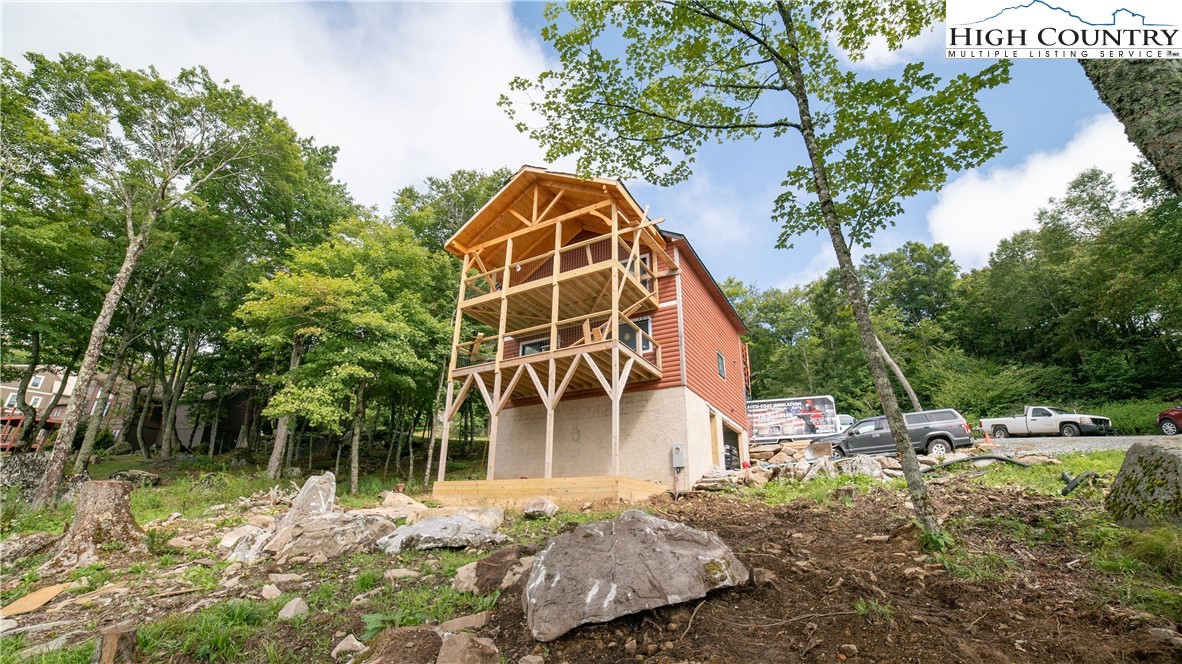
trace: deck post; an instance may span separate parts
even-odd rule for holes
[[[559,341],[557,324],[560,308],[560,292],[559,273],[561,269],[562,221],[555,223],[554,251],[552,271],[552,292],[550,330],[550,356],[548,362],[547,394],[544,401],[547,409],[545,431],[544,472],[544,478],[548,479],[552,477],[555,410],[557,406],[556,389],[556,374],[557,368],[553,353],[559,349]]]
[[[454,394],[454,386],[452,378],[457,363],[458,347],[462,326],[462,304],[466,295],[466,282],[472,262],[472,255],[466,252],[462,262],[459,289],[454,320],[453,333],[449,363],[446,369],[447,388],[444,409],[444,417],[441,428],[441,444],[438,475],[438,481],[444,481],[450,429],[451,412]]]
[[[500,409],[499,405],[501,389],[502,375],[499,369],[495,371],[492,402],[490,410],[489,441],[488,463],[486,479],[490,481],[494,479],[494,472],[496,453],[496,448],[499,425],[499,417]]]
[[[494,369],[494,380],[493,393],[490,405],[489,449],[487,476],[488,481],[493,479],[500,407],[502,379],[502,362],[504,358],[505,339],[508,309],[508,303],[507,294],[511,284],[511,272],[513,253],[513,237],[511,236],[506,240],[505,257],[500,294],[500,311],[497,341],[497,348]]]
[[[611,474],[617,477],[620,473],[620,427],[619,352],[620,336],[619,332],[620,322],[620,291],[619,293],[621,267],[619,261],[619,213],[614,202],[611,207],[611,237],[612,255],[611,272],[612,276],[611,289],[611,322],[610,327],[613,343],[611,347],[612,358],[611,377]]]

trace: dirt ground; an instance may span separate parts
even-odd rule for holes
[[[1146,636],[1145,627],[1156,621],[1151,616],[1102,603],[1095,568],[1077,560],[1079,553],[1068,546],[1047,546],[1035,551],[1007,546],[1022,564],[1006,581],[973,582],[953,577],[925,555],[903,515],[902,497],[885,491],[859,495],[852,507],[835,509],[801,503],[776,507],[720,496],[693,496],[682,500],[656,499],[650,504],[660,516],[718,533],[748,567],[770,569],[778,578],[771,585],[743,587],[712,594],[706,600],[626,617],[603,625],[584,626],[551,643],[538,645],[527,633],[519,593],[502,596],[488,631],[509,663],[529,653],[545,654],[547,662],[883,662],[1178,662],[1178,652],[1165,649]],[[1027,496],[1016,490],[989,490],[963,486],[932,486],[935,505],[963,505],[975,498],[974,511],[1033,519],[1063,502]],[[853,608],[861,599],[889,605],[891,616],[861,615]],[[629,656],[624,647],[634,638],[637,654]],[[986,547],[999,544],[969,539],[968,545]]]

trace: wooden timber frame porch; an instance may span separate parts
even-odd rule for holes
[[[620,476],[620,401],[628,384],[661,379],[661,346],[634,319],[659,307],[657,264],[674,265],[655,226],[663,220],[650,220],[618,181],[584,179],[525,166],[470,220],[446,243],[447,250],[463,260],[446,390],[438,480],[444,480],[451,421],[473,391],[481,396],[490,414],[486,482],[494,481],[500,415],[510,401],[535,398],[546,408],[544,480],[552,479],[555,412],[564,395],[602,389],[611,402],[610,462],[610,476]],[[462,339],[466,319],[485,329]],[[448,494],[451,483],[436,489]]]

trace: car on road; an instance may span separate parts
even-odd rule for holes
[[[962,415],[952,408],[906,413],[904,417],[910,439],[917,452],[938,455],[951,453],[958,447],[972,445],[971,428]],[[843,433],[820,439],[833,445],[833,457],[838,458],[860,454],[873,455],[893,455],[897,453],[885,416],[875,416],[857,421]]]
[[[1028,435],[1036,436],[1058,434],[1065,437],[1071,437],[1090,434],[1105,435],[1113,434],[1114,430],[1110,419],[1101,416],[1075,413],[1064,409],[1047,406],[1026,406],[1023,413],[1011,417],[995,418],[985,418],[980,421],[980,428],[995,438]]]
[[[1182,422],[1182,405],[1175,405],[1173,408],[1165,410],[1158,414],[1157,419],[1157,429],[1164,435],[1178,435]]]

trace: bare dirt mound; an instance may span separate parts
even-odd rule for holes
[[[547,662],[812,662],[1176,662],[1177,654],[1146,638],[1146,615],[1104,604],[1095,568],[1072,558],[1079,553],[1057,542],[1031,549],[1009,542],[975,540],[972,532],[957,532],[966,547],[1006,547],[1015,563],[1002,577],[977,582],[955,577],[923,551],[906,517],[901,497],[885,490],[857,496],[853,507],[828,507],[801,502],[778,507],[721,496],[692,496],[676,502],[660,497],[647,504],[660,516],[718,533],[748,567],[771,570],[775,580],[713,594],[703,601],[636,614],[602,625],[584,626],[544,646],[530,638],[517,591],[501,596],[486,635],[493,637],[508,662],[530,653],[545,654]],[[963,486],[932,488],[936,505],[962,505],[974,500],[974,509],[1018,518],[1032,518],[1063,502],[1028,496],[1021,492]]]

